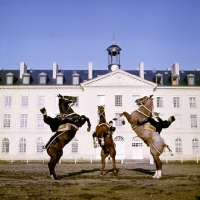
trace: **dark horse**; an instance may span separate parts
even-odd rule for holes
[[[105,159],[109,154],[112,159],[113,167],[115,173],[116,171],[116,164],[115,159],[116,153],[115,144],[112,137],[112,133],[110,132],[110,128],[106,120],[104,108],[104,106],[98,106],[98,113],[100,120],[99,118],[99,123],[96,127],[96,130],[93,135],[94,148],[98,147],[96,146],[95,137],[99,138],[98,139],[98,142],[102,149],[101,152],[101,157],[102,169],[100,175],[103,175],[104,170],[105,166]]]
[[[61,134],[51,143],[47,149],[47,152],[50,157],[50,161],[48,164],[49,169],[51,178],[53,179],[57,179],[55,171],[55,167],[59,160],[63,154],[63,150],[64,146],[70,142],[74,137],[80,126],[81,127],[87,120],[88,128],[87,130],[90,131],[91,123],[90,125],[90,120],[86,116],[82,115],[81,116],[75,113],[74,112],[70,105],[70,104],[74,104],[76,101],[76,97],[58,95],[59,99],[59,105],[60,113],[62,113],[63,114],[65,118],[76,121],[76,122],[81,125],[78,127],[72,124],[67,124],[69,128],[66,130],[62,131],[62,134]]]
[[[154,159],[154,161],[156,165],[156,171],[153,177],[154,178],[161,178],[162,163],[159,157],[162,153],[165,147],[167,147],[170,152],[171,152],[170,148],[165,144],[163,140],[158,133],[147,130],[144,129],[144,125],[137,125],[138,121],[141,121],[149,117],[152,117],[153,101],[152,97],[153,95],[149,97],[145,96],[145,97],[135,100],[136,104],[140,107],[138,110],[132,112],[131,115],[126,112],[124,112],[119,116],[121,117],[124,115],[126,117],[132,128],[136,133],[150,148],[150,152]],[[172,152],[171,155],[173,155]]]

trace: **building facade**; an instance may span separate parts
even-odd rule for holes
[[[193,157],[199,154],[200,147],[200,125],[199,121],[200,117],[200,69],[182,71],[179,68],[179,63],[175,63],[172,67],[166,70],[144,70],[144,63],[139,63],[139,68],[134,70],[122,70],[120,63],[120,53],[121,49],[116,45],[111,45],[108,49],[108,65],[106,70],[93,70],[91,61],[89,62],[87,70],[64,70],[59,68],[57,63],[53,63],[52,70],[36,70],[28,68],[24,62],[20,62],[20,70],[6,70],[0,69],[0,159],[2,160],[33,159],[48,158],[46,151],[43,151],[42,146],[48,141],[52,134],[48,125],[43,123],[43,117],[39,110],[42,107],[46,107],[48,115],[52,117],[59,113],[57,94],[79,97],[73,108],[76,113],[86,115],[90,120],[92,125],[91,132],[87,132],[87,126],[86,124],[78,130],[75,137],[69,144],[65,146],[63,158],[67,159],[75,156],[78,159],[100,159],[100,147],[94,149],[92,135],[98,122],[97,105],[105,105],[106,118],[108,122],[121,113],[125,111],[130,113],[139,107],[135,104],[135,99],[145,96],[154,95],[154,111],[159,112],[162,119],[168,119],[169,116],[174,115],[176,119],[168,129],[163,129],[161,136],[172,149],[175,155],[185,155],[189,157]],[[116,128],[113,136],[116,144],[117,155],[117,159],[144,159],[149,158],[150,154],[149,149],[131,128],[130,125],[125,118],[125,125],[122,125],[122,119],[119,119],[113,123]]]

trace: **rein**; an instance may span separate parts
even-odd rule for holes
[[[139,103],[142,104],[138,106],[141,108],[142,107],[146,109],[148,111],[153,115],[152,111],[146,107],[146,106],[141,103],[149,98],[146,98]],[[147,117],[151,117],[149,116],[143,112],[138,109],[136,111],[142,114]]]

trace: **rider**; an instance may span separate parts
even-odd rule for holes
[[[50,139],[46,145],[45,144],[44,149],[46,149],[52,140],[56,137],[62,132],[58,131],[57,131],[59,126],[63,124],[70,123],[71,123],[77,126],[78,128],[79,126],[79,124],[73,121],[66,118],[63,119],[63,114],[61,113],[54,118],[52,118],[49,116],[47,116],[47,112],[45,108],[45,107],[41,108],[40,110],[44,117],[44,122],[49,125],[52,131],[52,132],[56,132]]]
[[[175,122],[175,117],[173,116],[171,116],[167,119],[169,120],[163,120],[158,116],[156,116],[156,117],[158,121],[157,121],[150,117],[146,119],[141,122],[138,122],[138,125],[141,125],[147,122],[151,122],[149,123],[154,126],[156,128],[156,132],[158,132],[160,134],[163,128],[168,128],[171,124],[174,120]]]
[[[111,136],[113,133],[116,129],[117,128],[113,127],[113,121],[109,121],[110,130]]]

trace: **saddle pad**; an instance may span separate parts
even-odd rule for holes
[[[57,131],[61,132],[59,131],[64,131],[71,130],[71,126],[76,127],[74,128],[78,129],[78,127],[72,124],[68,123],[64,124],[63,124],[59,126]]]
[[[156,128],[153,126],[148,122],[144,124],[144,129],[147,130],[151,131],[156,132]]]

